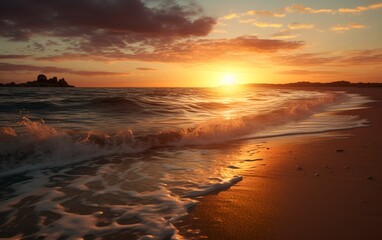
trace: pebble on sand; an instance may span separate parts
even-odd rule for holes
[[[302,170],[302,166],[300,165],[296,165],[296,169],[298,170]]]
[[[316,172],[315,176],[318,177],[321,175],[317,173]]]
[[[344,150],[343,149],[340,149],[336,150],[336,152],[344,152]]]
[[[374,180],[374,177],[370,176],[366,176],[365,179],[370,180]]]

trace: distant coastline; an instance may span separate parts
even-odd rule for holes
[[[300,82],[281,84],[271,84],[263,83],[253,84],[249,84],[250,86],[271,87],[348,87],[367,88],[382,88],[382,83],[364,83],[360,82],[356,83],[352,83],[347,81],[338,81],[326,83],[316,82],[307,82],[303,81],[305,82]]]
[[[0,83],[0,87],[74,87],[76,86],[69,85],[64,78],[60,79],[56,78],[58,77],[53,77],[49,79],[43,74],[40,74],[36,77],[38,78],[34,81],[29,81],[25,83],[20,83],[18,84],[14,82],[4,84]]]

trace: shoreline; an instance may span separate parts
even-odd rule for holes
[[[382,211],[380,204],[382,200],[382,155],[382,139],[379,135],[382,131],[382,127],[377,123],[382,123],[382,89],[352,88],[342,88],[336,87],[313,89],[320,90],[343,91],[365,95],[376,101],[366,104],[366,108],[344,111],[339,113],[357,115],[370,121],[369,127],[364,127],[300,136],[287,136],[278,138],[266,139],[263,148],[255,156],[264,161],[250,163],[254,165],[237,171],[244,179],[226,191],[203,197],[187,217],[175,224],[181,235],[188,239],[330,239],[381,239]],[[251,146],[256,140],[240,144]]]

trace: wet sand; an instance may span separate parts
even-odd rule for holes
[[[367,104],[368,108],[350,111],[352,115],[359,115],[371,122],[368,127],[311,135],[266,139],[264,145],[253,157],[264,160],[250,162],[248,167],[237,172],[243,176],[243,180],[226,191],[204,197],[191,213],[177,225],[182,235],[187,239],[197,238],[220,239],[382,239],[382,101]],[[376,100],[382,100],[382,89],[361,89],[355,88],[343,89],[335,88],[332,90],[340,90],[367,95]],[[248,149],[256,144],[249,141],[244,143]]]

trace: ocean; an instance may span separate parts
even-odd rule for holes
[[[364,96],[338,91],[316,91],[264,88],[245,86],[227,86],[215,88],[0,88],[0,239],[182,239],[182,235],[173,224],[183,218],[206,195],[224,191],[241,180],[240,171],[249,167],[247,163],[261,161],[255,154],[274,138],[306,134],[317,134],[329,131],[368,126],[368,121],[353,115],[336,113],[347,110],[361,108],[371,100]],[[196,231],[194,239],[202,238]]]

